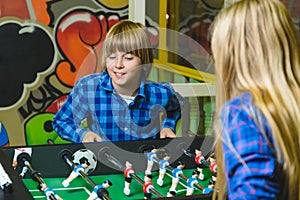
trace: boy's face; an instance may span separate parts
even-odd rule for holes
[[[127,95],[128,95],[128,92],[135,92],[138,87],[139,89],[141,78],[142,68],[141,63],[141,59],[138,57],[134,55],[129,53],[116,51],[116,52],[111,54],[106,60],[107,71],[110,76],[112,80],[113,85],[116,91],[122,94]]]

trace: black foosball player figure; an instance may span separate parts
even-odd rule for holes
[[[194,159],[197,166],[197,170],[199,171],[199,178],[200,180],[204,180],[203,168],[204,168],[208,167],[204,165],[205,159],[205,158],[201,150],[197,149],[195,149],[195,157]]]
[[[210,180],[208,186],[207,187],[203,189],[202,193],[205,194],[209,194],[213,192],[214,191],[214,187],[215,183],[213,180]]]
[[[145,174],[144,179],[143,189],[144,195],[144,199],[151,199],[151,195],[152,195],[150,190],[153,188],[154,188],[154,187],[152,183],[152,175],[150,174]]]
[[[191,196],[194,192],[195,183],[196,184],[198,184],[198,180],[197,180],[199,175],[199,171],[198,170],[194,170],[192,173],[192,176],[189,178],[188,179],[186,183],[187,188],[186,192],[186,196]]]
[[[157,156],[156,152],[157,154],[157,148],[156,146],[152,146],[151,151],[147,153],[147,167],[145,173],[146,174],[151,174],[151,172],[155,159],[158,160]]]
[[[166,167],[170,165],[169,164],[170,156],[166,154],[165,154],[162,160],[159,161],[159,176],[157,180],[157,184],[160,186],[164,185],[163,184],[163,180],[166,172]]]
[[[98,198],[100,198],[102,200],[106,199],[103,197],[106,196],[104,195],[109,196],[109,191],[108,193],[107,189],[112,186],[112,182],[109,180],[105,180],[102,185],[96,185],[93,190],[93,192],[92,192],[87,200],[94,200]]]
[[[63,181],[62,184],[64,187],[68,187],[70,183],[71,182],[80,175],[80,171],[84,171],[84,169],[88,167],[90,164],[87,159],[83,157],[79,160],[79,164],[76,164],[73,169],[72,171],[66,180]]]
[[[183,171],[182,170],[185,166],[184,162],[178,161],[177,167],[172,170],[172,184],[170,189],[168,190],[171,191],[176,191],[176,188],[178,184],[179,180],[181,174],[183,174]]]
[[[132,179],[132,178],[131,174],[134,173],[134,170],[132,166],[132,163],[131,163],[127,161],[125,163],[125,168],[124,172],[125,182],[123,191],[125,195],[128,195],[126,196],[130,195],[130,186]]]
[[[56,200],[63,200],[60,196],[56,194],[56,193],[53,189],[48,187],[45,183],[42,183],[38,185],[37,188],[39,190],[43,192],[47,199],[48,200],[52,200],[51,196],[54,196]]]

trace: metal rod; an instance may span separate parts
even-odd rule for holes
[[[179,174],[180,177],[186,181],[188,180],[188,177],[183,174]],[[195,187],[201,190],[201,191],[205,188],[203,187],[197,183],[196,182]],[[167,169],[172,172],[173,170],[174,169],[170,166],[166,166],[166,170]]]
[[[144,185],[144,181],[138,176],[134,173],[132,173],[131,176],[142,185]],[[158,197],[161,198],[164,196],[162,195],[158,192],[158,191],[153,188],[151,188],[150,191]]]
[[[30,173],[37,172],[33,175],[36,177],[34,177],[37,181],[39,184],[43,184],[47,185],[46,184],[39,173],[38,172],[34,170],[29,161],[25,158],[23,158],[22,161],[23,161],[25,166],[32,172]],[[53,200],[57,200],[57,198],[53,195],[55,194],[50,194],[50,199]]]
[[[105,153],[105,155],[108,161],[112,164],[116,166],[121,169],[124,169],[125,167],[119,160],[112,155],[107,153]],[[144,180],[143,180],[138,176],[136,174],[132,173],[131,176],[138,182],[142,185],[144,185]],[[164,196],[162,195],[158,192],[158,191],[153,188],[151,188],[150,191],[158,197],[161,198]]]
[[[85,179],[85,181],[89,183],[93,188],[97,186],[97,185],[84,171],[80,170],[79,172],[81,176]],[[72,169],[75,166],[74,162],[69,159],[68,156],[64,155],[66,156],[63,157],[67,164],[69,164]],[[106,200],[111,200],[111,199],[108,195],[104,194],[103,193],[103,198]]]

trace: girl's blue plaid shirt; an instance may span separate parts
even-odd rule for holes
[[[276,157],[275,151],[274,140],[272,136],[272,132],[268,123],[263,115],[257,108],[253,102],[252,95],[248,92],[246,92],[225,103],[223,107],[221,117],[223,126],[222,133],[225,167],[225,171],[228,187],[228,199],[278,199],[281,192],[280,188],[282,177],[280,171],[282,166]]]

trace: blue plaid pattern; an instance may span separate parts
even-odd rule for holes
[[[118,141],[134,140],[150,138],[155,139],[162,128],[170,128],[174,131],[177,122],[181,115],[181,111],[180,107],[181,103],[179,94],[175,93],[170,84],[166,83],[143,82],[140,87],[137,95],[133,102],[128,105],[114,90],[110,76],[105,72],[88,75],[79,80],[72,90],[64,104],[54,117],[53,126],[54,130],[63,138],[77,143],[81,142],[84,135],[88,130],[80,125],[84,118],[88,120],[90,130],[98,134],[103,140]]]
[[[272,132],[265,118],[254,105],[251,94],[247,92],[225,103],[223,108],[221,117],[223,125],[222,134],[226,177],[228,185],[228,199],[273,199],[279,197],[281,181],[280,176],[281,176],[280,171],[281,166],[276,158],[274,147],[274,142],[272,136]]]

